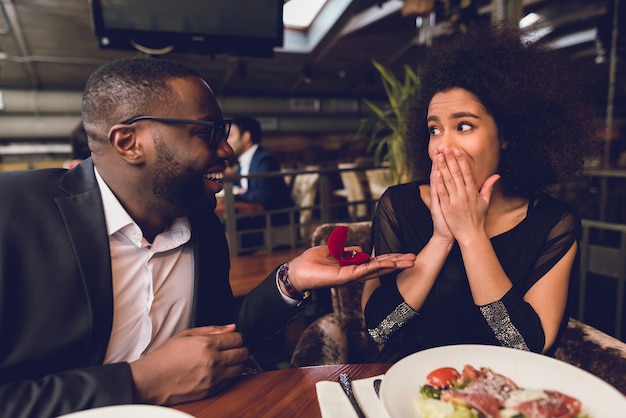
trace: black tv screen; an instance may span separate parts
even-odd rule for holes
[[[272,56],[274,47],[283,46],[283,23],[282,18],[283,0],[90,0],[92,12],[93,26],[101,48],[116,49],[138,49],[146,52],[160,54],[169,52],[211,54],[227,53],[236,55],[255,56]]]

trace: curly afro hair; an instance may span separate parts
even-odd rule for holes
[[[408,163],[413,177],[427,178],[430,162],[427,150],[429,139],[429,132],[426,121],[429,103],[435,94],[457,88],[463,88],[475,94],[495,121],[501,140],[508,142],[501,154],[499,172],[504,193],[508,195],[529,196],[545,190],[551,185],[570,179],[582,170],[584,161],[595,149],[595,121],[583,78],[579,72],[572,71],[571,64],[557,52],[537,43],[525,41],[519,28],[503,24],[475,25],[467,33],[455,35],[432,49],[426,64],[420,70],[421,90],[409,109],[407,117],[406,153],[412,157]]]

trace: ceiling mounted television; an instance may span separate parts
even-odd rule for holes
[[[101,48],[125,50],[136,49],[152,54],[164,54],[170,52],[204,54],[229,54],[245,56],[272,56],[274,47],[283,46],[283,0],[90,0],[94,32]]]

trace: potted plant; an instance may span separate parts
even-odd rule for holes
[[[410,101],[415,95],[420,87],[420,81],[415,71],[406,64],[404,68],[405,73],[403,81],[399,80],[391,71],[375,60],[373,64],[379,73],[384,86],[387,97],[387,102],[380,106],[367,99],[363,99],[364,104],[373,112],[372,116],[363,120],[359,129],[359,134],[369,136],[368,152],[373,154],[376,166],[388,165],[392,183],[396,184],[410,180],[411,175],[408,170],[406,159],[405,144],[405,112]]]

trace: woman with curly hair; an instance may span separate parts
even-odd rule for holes
[[[466,34],[457,36],[447,45],[433,50],[421,76],[422,87],[408,114],[407,154],[414,173],[425,167],[431,170],[427,180],[389,187],[379,202],[373,224],[374,253],[411,252],[418,254],[414,267],[366,282],[362,300],[368,332],[383,347],[378,361],[393,362],[411,353],[433,347],[460,343],[497,345],[550,354],[555,351],[560,335],[567,325],[568,295],[579,269],[577,241],[582,224],[576,210],[545,193],[550,185],[571,179],[580,170],[594,143],[593,118],[577,76],[557,54],[535,43],[523,41],[519,29],[503,25],[477,26]]]

